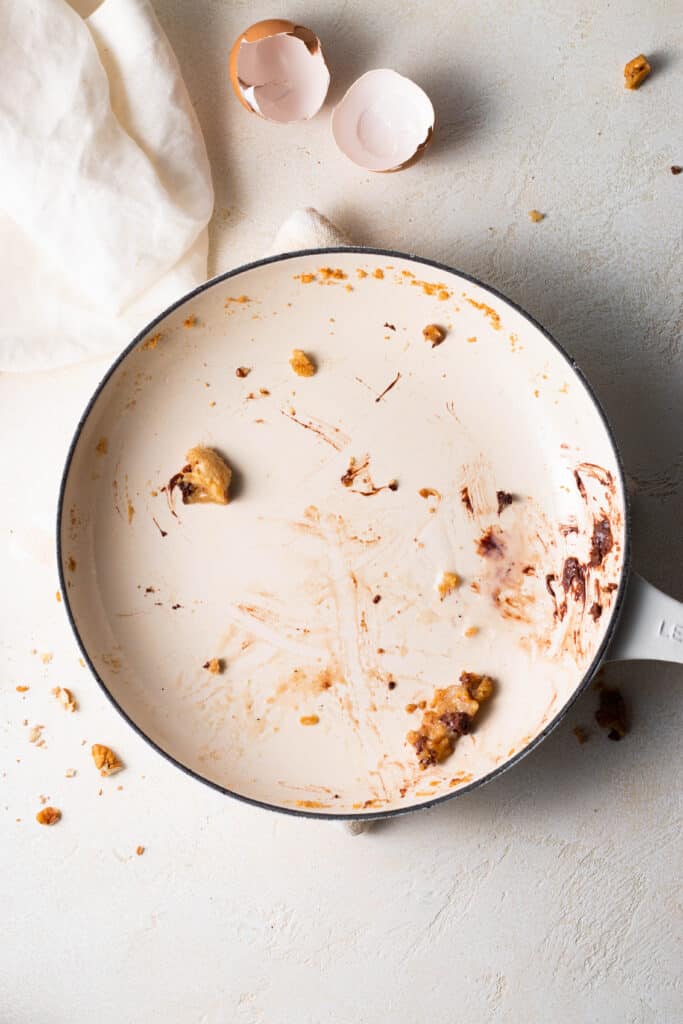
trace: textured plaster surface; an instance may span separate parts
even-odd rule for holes
[[[63,458],[77,418],[106,363],[46,375],[0,376],[0,429],[4,467],[0,525],[0,901],[5,934],[0,965],[0,1019],[5,1024],[69,1024],[94,1017],[102,1024],[164,1020],[165,1024],[332,1024],[431,1021],[669,1024],[680,1019],[680,800],[681,668],[643,663],[609,668],[631,708],[633,731],[621,744],[609,743],[594,725],[595,693],[587,692],[558,731],[521,765],[491,785],[433,811],[396,820],[354,839],[333,825],[266,814],[203,789],[152,753],[119,719],[81,666],[56,591],[51,521]],[[605,4],[514,2],[291,2],[286,11],[238,0],[156,0],[156,8],[179,59],[206,136],[218,196],[210,240],[212,273],[260,255],[292,207],[314,204],[359,241],[412,251],[447,262],[494,285],[534,314],[574,356],[595,386],[620,442],[633,491],[635,567],[681,599],[681,383],[683,177],[670,174],[670,164],[683,164],[681,14],[671,2]],[[414,77],[433,97],[440,127],[424,162],[398,175],[370,176],[344,161],[329,139],[329,106],[309,125],[278,128],[247,115],[230,94],[225,67],[231,41],[247,24],[274,12],[311,25],[323,40],[333,78],[332,103],[362,70],[387,65]],[[88,756],[91,741],[113,745],[128,767],[118,777],[100,781]],[[653,75],[636,94],[622,89],[622,64],[642,51],[652,57]],[[41,829],[33,820],[43,793],[64,812],[59,826]],[[80,702],[80,712],[66,716],[49,692],[56,684],[70,686]],[[28,743],[29,725],[44,724],[42,748]],[[571,733],[579,722],[592,730],[585,747]],[[548,215],[539,225],[529,222],[532,207]]]

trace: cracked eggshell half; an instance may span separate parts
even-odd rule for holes
[[[414,82],[390,69],[375,69],[364,74],[352,84],[333,112],[331,125],[334,139],[338,147],[352,162],[368,170],[379,172],[401,170],[420,157],[430,142],[434,131],[435,117],[434,108],[427,94]]]
[[[290,123],[312,118],[320,109],[327,95],[330,77],[319,40],[311,30],[286,20],[272,19],[256,23],[242,33],[234,43],[229,57],[229,71],[232,88],[243,106],[267,120],[279,123]]]

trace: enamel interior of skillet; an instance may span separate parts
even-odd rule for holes
[[[209,286],[166,315],[113,369],[82,425],[65,481],[61,525],[62,564],[68,605],[87,657],[113,699],[144,734],[175,760],[211,783],[270,806],[319,814],[371,814],[432,802],[494,772],[533,740],[561,712],[594,658],[613,615],[624,555],[624,504],[616,453],[593,400],[562,354],[519,311],[463,277],[416,261],[365,252],[340,252],[265,263]],[[421,718],[404,710],[457,680],[461,670],[491,674],[497,693],[447,761],[421,772],[405,737]],[[229,506],[177,506],[174,516],[163,487],[198,442],[222,451],[235,470]],[[293,347],[312,353],[320,369],[312,379],[294,377],[288,362]],[[436,586],[444,570],[458,573],[462,585],[441,602]],[[433,348],[422,336],[429,323],[447,329],[445,342]],[[352,459],[368,465],[349,488],[340,482]],[[225,673],[213,676],[202,666],[214,656],[225,660]],[[496,550],[481,553],[480,539],[492,527]],[[499,512],[497,491],[512,493],[513,501]],[[252,367],[246,379],[235,376],[238,366]]]

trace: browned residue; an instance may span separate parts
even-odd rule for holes
[[[616,741],[621,740],[629,730],[629,721],[626,706],[619,689],[604,687],[600,688],[599,707],[595,714],[596,723],[602,728],[608,731],[608,739]]]
[[[304,726],[313,726],[318,724],[320,720],[318,715],[314,714],[309,715],[305,715],[300,718],[300,724]]]
[[[511,493],[501,490],[496,491],[497,505],[497,510],[499,517],[506,507],[513,503],[513,496]]]
[[[603,610],[601,605],[597,602],[594,602],[589,609],[588,613],[593,619],[596,623],[600,619]]]
[[[437,490],[433,488],[429,487],[424,487],[419,490],[419,494],[423,499],[427,499],[431,497],[435,498],[439,502],[441,501],[442,497],[441,493]]]
[[[349,438],[341,432],[338,428],[313,418],[309,417],[307,421],[298,418],[294,412],[285,409],[281,409],[281,413],[286,417],[299,425],[315,434],[325,442],[336,450],[341,451],[345,445],[349,442]]]
[[[308,809],[322,809],[331,807],[330,803],[325,803],[314,800],[297,800],[293,802],[296,807]]]
[[[576,725],[572,731],[580,745],[584,745],[589,739],[589,733],[586,728],[580,725]]]
[[[474,513],[474,512],[469,490],[467,486],[463,486],[461,489],[460,494],[461,501],[467,512],[471,517]]]
[[[595,520],[591,542],[590,557],[589,565],[595,567],[600,566],[613,547],[613,539],[610,522],[607,517],[602,517],[601,519]]]
[[[167,531],[163,530],[157,520],[153,515],[152,519],[160,534],[162,538],[166,537],[167,535]]]
[[[108,451],[108,439],[105,437],[101,437],[96,445],[96,453],[99,455],[106,455]]]
[[[375,485],[369,470],[370,458],[367,454],[359,461],[354,457],[350,457],[348,468],[340,479],[341,484],[356,494],[363,496],[373,496],[387,489],[393,491],[397,490],[398,484],[396,480],[391,480],[386,484],[379,486]]]
[[[375,403],[379,403],[384,396],[397,384],[401,377],[400,371],[399,373],[398,371],[395,377],[375,399]]]
[[[493,525],[485,529],[476,543],[477,553],[483,557],[503,558],[505,551],[502,537],[500,533]]]
[[[563,568],[561,582],[563,588],[567,596],[571,595],[574,600],[578,602],[585,603],[586,590],[585,569],[575,556],[570,556],[565,561]]]

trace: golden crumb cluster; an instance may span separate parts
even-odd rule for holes
[[[52,689],[52,693],[57,699],[62,707],[67,711],[72,713],[76,711],[78,706],[77,702],[71,691],[68,688],[59,686]]]
[[[169,496],[173,494],[173,490],[177,487],[181,493],[183,504],[204,503],[227,504],[229,500],[228,494],[233,472],[223,458],[211,448],[196,446],[188,451],[185,456],[186,462],[181,471],[172,477],[168,485]]]
[[[495,682],[488,676],[463,671],[460,677],[460,684],[443,689],[437,689],[428,709],[424,713],[419,729],[410,731],[407,735],[407,740],[415,749],[420,767],[424,769],[431,765],[443,762],[453,751],[458,738],[470,732],[472,722],[481,704],[491,698]]]
[[[96,768],[100,771],[100,775],[104,777],[111,776],[124,768],[123,764],[112,749],[102,744],[94,744],[91,749],[91,754]]]
[[[221,674],[224,669],[224,663],[222,659],[214,657],[208,660],[203,664],[203,668],[212,674]]]
[[[431,343],[432,347],[435,347],[443,342],[446,336],[446,330],[442,327],[436,324],[429,324],[423,328],[423,336],[425,340]]]
[[[443,573],[438,585],[438,592],[442,601],[460,585],[460,577],[455,573],[448,571]]]
[[[648,76],[651,72],[651,67],[645,55],[640,54],[625,65],[624,70],[625,88],[630,90],[637,89]]]
[[[308,355],[303,350],[295,349],[292,352],[289,363],[295,374],[302,377],[310,377],[315,375],[317,369],[314,363]]]

